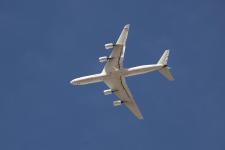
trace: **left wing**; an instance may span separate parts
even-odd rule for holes
[[[120,99],[120,100],[124,102],[124,103],[133,114],[139,119],[143,119],[143,117],[133,97],[126,83],[125,78],[124,78],[120,76],[118,76],[118,77],[110,79],[104,81],[109,88],[115,90],[115,95],[117,95]]]
[[[104,68],[104,71],[108,72],[108,73],[113,71],[113,70],[122,68],[123,67],[124,53],[125,55],[126,41],[128,36],[129,28],[130,25],[128,24],[129,25],[125,25],[115,45],[113,49],[112,48],[112,52],[109,57],[113,59],[110,59],[106,64]]]

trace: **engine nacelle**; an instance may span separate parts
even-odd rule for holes
[[[124,102],[120,100],[115,100],[117,101],[113,101],[113,105],[116,107],[117,106],[119,106]]]
[[[111,89],[108,89],[103,91],[104,95],[109,95],[113,93],[115,91]]]
[[[103,63],[104,62],[108,61],[109,58],[106,56],[102,56],[104,57],[99,57],[99,62]]]
[[[114,45],[113,43],[108,43],[106,44],[105,45],[105,49],[111,49],[115,46]]]

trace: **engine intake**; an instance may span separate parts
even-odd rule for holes
[[[115,91],[111,89],[108,89],[103,91],[104,95],[109,95],[113,93],[114,91],[115,93]]]
[[[109,61],[111,58],[106,56],[102,56],[104,57],[99,57],[99,62],[101,62],[101,63]]]
[[[114,45],[113,43],[108,43],[106,44],[105,45],[105,49],[111,49],[115,46]]]
[[[106,56],[102,56],[104,57],[99,57],[99,62],[103,63],[104,62],[108,61],[108,57]]]
[[[124,103],[124,102],[120,100],[115,100],[117,101],[113,101],[113,106],[116,106],[114,107],[119,106],[123,103]]]

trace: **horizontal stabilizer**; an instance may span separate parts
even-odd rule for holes
[[[159,72],[166,78],[171,81],[174,80],[174,79],[168,67],[165,67],[159,70]]]

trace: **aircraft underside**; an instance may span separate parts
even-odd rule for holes
[[[126,69],[124,69],[123,64],[124,57],[126,46],[126,42],[128,34],[129,29],[129,25],[126,25],[122,31],[116,43],[115,44],[111,43],[105,44],[105,48],[108,49],[112,49],[110,56],[104,56],[99,58],[100,63],[106,63],[101,73],[82,77],[71,80],[70,83],[74,85],[82,85],[100,82],[103,82],[110,88],[103,91],[104,95],[114,94],[120,99],[113,102],[114,107],[115,106],[120,106],[123,102],[131,112],[139,119],[143,119],[143,117],[134,98],[131,93],[126,83],[126,82],[125,78],[131,76],[147,73],[155,71],[158,71],[165,77],[169,80],[174,80],[173,76],[172,75],[169,70],[169,68],[167,64],[169,54],[169,50],[165,50],[165,51],[159,60],[156,64],[146,65],[139,66]]]

